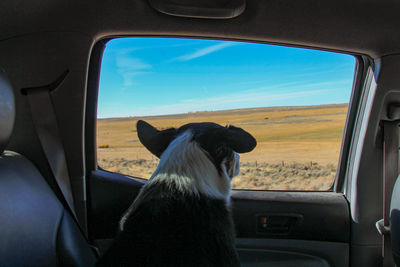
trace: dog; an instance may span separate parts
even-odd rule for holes
[[[246,153],[254,149],[257,143],[252,135],[240,128],[232,126],[225,127],[211,122],[197,123],[190,123],[178,128],[171,128],[163,130],[158,130],[146,122],[139,119],[137,123],[137,133],[140,141],[149,151],[160,159],[158,166],[146,185],[141,190],[136,199],[121,219],[119,232],[111,247],[98,262],[98,266],[240,266],[238,255],[235,248],[234,226],[230,212],[231,179],[239,173],[239,153]]]

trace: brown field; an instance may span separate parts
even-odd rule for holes
[[[147,151],[140,143],[137,137],[135,126],[137,120],[142,119],[159,128],[177,127],[190,122],[198,122],[211,121],[223,125],[231,124],[244,129],[252,134],[257,139],[258,145],[251,153],[241,154],[241,171],[239,176],[233,179],[233,188],[268,190],[328,190],[331,186],[335,176],[347,110],[347,104],[289,107],[270,107],[221,111],[199,112],[183,114],[159,116],[99,119],[97,127],[98,164],[104,169],[129,175],[148,179],[157,165],[158,160]]]

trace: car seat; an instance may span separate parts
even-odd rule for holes
[[[19,153],[5,150],[12,132],[15,118],[15,104],[12,86],[6,77],[5,72],[0,69],[0,205],[0,266],[93,266],[96,260],[94,253],[70,214],[57,197],[44,178],[32,162]]]

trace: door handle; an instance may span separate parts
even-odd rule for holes
[[[257,232],[259,233],[275,235],[285,235],[290,233],[294,228],[297,225],[303,220],[303,216],[301,214],[275,213],[273,214],[267,214],[257,215]]]

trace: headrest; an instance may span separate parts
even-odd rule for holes
[[[0,155],[4,150],[8,143],[13,129],[15,117],[15,103],[13,91],[12,87],[3,70],[0,67],[0,130]]]

